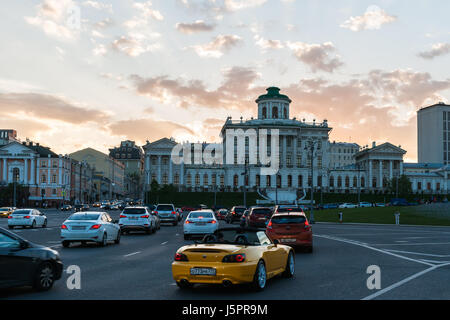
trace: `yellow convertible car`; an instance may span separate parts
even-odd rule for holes
[[[205,236],[202,242],[181,247],[176,253],[172,265],[172,273],[175,281],[180,288],[188,288],[196,284],[222,284],[227,287],[236,284],[250,283],[258,292],[265,288],[267,280],[282,273],[285,277],[293,277],[295,270],[295,261],[294,252],[291,247],[270,241],[263,229],[243,228],[221,228],[213,234]]]
[[[6,218],[14,211],[13,208],[9,207],[4,207],[0,208],[0,217],[4,217]]]

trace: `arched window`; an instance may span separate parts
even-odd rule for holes
[[[195,185],[198,186],[200,185],[200,175],[197,173],[195,176]]]
[[[174,184],[179,184],[179,176],[177,172],[174,176],[174,180],[173,178]]]
[[[329,185],[330,187],[334,187],[334,176],[331,176],[330,178]]]
[[[192,185],[192,180],[191,175],[189,172],[186,177],[186,183],[188,186]]]
[[[236,188],[238,185],[238,176],[236,173],[233,178],[233,184]]]
[[[372,182],[372,187],[375,188],[377,187],[377,178],[375,177],[373,177]]]
[[[285,118],[286,120],[287,116],[287,111],[286,106],[283,110],[283,118]]]
[[[357,187],[357,180],[358,180],[356,176],[353,178],[353,187]]]
[[[205,173],[203,179],[203,185],[206,186],[209,184],[209,179],[208,174]]]
[[[267,111],[266,107],[263,107],[262,110],[262,118],[265,119],[267,118]]]
[[[298,175],[298,187],[301,188],[303,187],[303,177],[302,175]]]
[[[19,182],[20,178],[20,170],[18,168],[14,168],[13,171],[13,182]]]
[[[350,187],[350,179],[347,175],[345,178],[345,187],[348,188]]]
[[[272,112],[272,118],[276,118],[274,119],[278,118],[278,109],[277,107],[273,107]]]
[[[167,173],[164,173],[162,179],[162,184],[166,185],[167,183],[168,185],[168,177]]]
[[[342,187],[342,180],[341,176],[338,176],[337,183],[337,187],[340,188]]]
[[[216,174],[212,174],[211,179],[212,180],[211,183],[213,185],[217,185]]]
[[[363,177],[361,177],[361,187],[365,187],[365,178]]]

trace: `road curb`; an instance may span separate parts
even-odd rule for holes
[[[343,225],[357,225],[366,226],[364,225],[371,226],[396,226],[403,227],[401,226],[410,227],[425,227],[444,228],[450,228],[450,226],[446,226],[426,225],[418,225],[402,224],[398,225],[392,224],[387,224],[367,223],[348,223],[328,222],[315,222],[315,224],[324,224]]]

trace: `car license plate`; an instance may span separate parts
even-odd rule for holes
[[[191,275],[200,275],[215,276],[216,274],[216,269],[212,268],[191,268],[190,271]]]
[[[202,226],[207,224],[203,222],[199,222],[195,224],[197,225],[201,225]]]
[[[280,242],[294,242],[297,240],[295,239],[289,238],[285,238],[280,240],[282,241]]]
[[[85,230],[85,226],[72,226],[72,228],[70,229],[75,230]]]
[[[139,218],[137,217],[129,217],[130,220],[136,220]]]

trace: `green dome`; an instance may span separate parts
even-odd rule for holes
[[[288,101],[290,103],[291,101],[288,96],[284,95],[279,93],[280,89],[281,88],[275,87],[270,87],[266,89],[267,91],[267,93],[263,95],[260,95],[256,101],[254,102],[258,103],[263,100],[278,99],[280,99]]]

